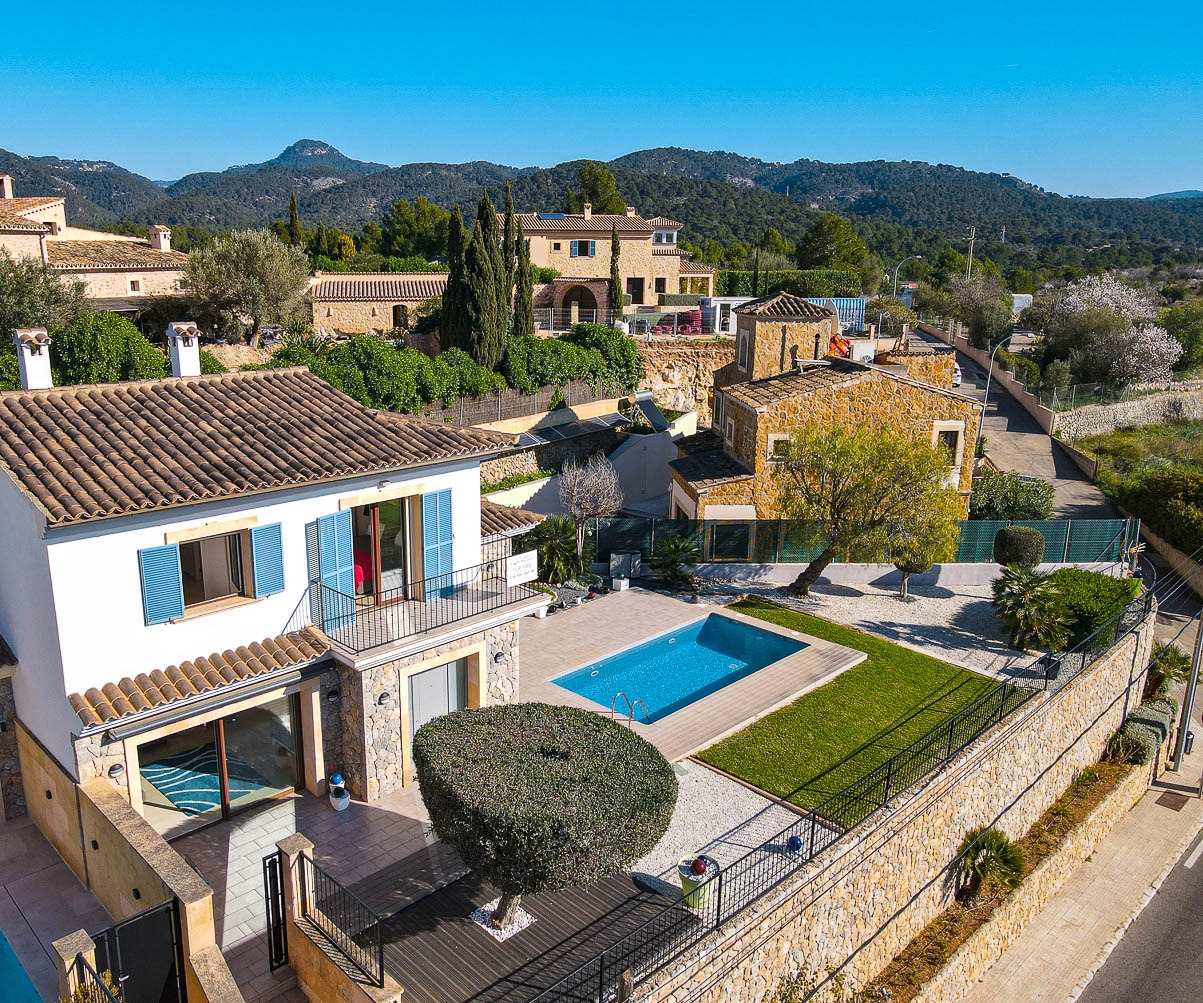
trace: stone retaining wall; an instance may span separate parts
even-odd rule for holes
[[[652,391],[656,401],[673,410],[697,411],[699,428],[709,427],[712,419],[713,373],[732,362],[734,355],[734,342],[729,340],[685,343],[636,341],[645,370],[639,389]]]
[[[1119,428],[1203,419],[1203,390],[1192,389],[1183,391],[1172,390],[1114,404],[1091,405],[1059,414],[1056,429],[1061,437],[1072,442],[1084,437],[1109,434]]]
[[[1138,704],[1153,638],[1154,616],[1148,617],[1139,628],[1056,694],[1039,694],[916,791],[873,816],[802,871],[639,988],[636,999],[661,1003],[693,1001],[760,1003],[779,981],[803,970],[820,973],[835,965],[856,985],[871,979],[953,900],[954,882],[950,867],[965,832],[974,827],[996,825],[1014,839],[1025,833],[1085,766],[1097,761],[1128,710]]]

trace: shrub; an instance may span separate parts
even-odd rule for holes
[[[1064,568],[1052,573],[1051,578],[1059,594],[1069,627],[1068,647],[1073,647],[1084,641],[1123,611],[1135,596],[1139,588],[1139,582],[1134,579],[1120,579],[1098,572],[1074,568]],[[1113,628],[1102,633],[1095,641],[1096,645],[1108,645],[1115,632]]]
[[[503,893],[493,917],[494,926],[505,926],[522,895],[590,883],[617,873],[651,850],[668,828],[677,796],[677,782],[672,767],[650,742],[614,721],[588,710],[537,703],[522,703],[456,711],[427,722],[413,736],[413,757],[422,796],[437,836],[457,850],[472,870]]]
[[[115,313],[95,312],[81,314],[64,329],[54,335],[50,348],[55,382],[59,385],[102,383],[162,377],[168,373],[166,356],[162,350],[149,342],[131,321]]]
[[[201,373],[207,375],[218,374],[227,372],[227,367],[223,364],[210,352],[202,348],[199,352],[200,365]]]
[[[650,566],[670,587],[685,587],[693,584],[693,576],[686,568],[697,564],[701,556],[701,550],[694,540],[686,536],[672,536],[658,539],[649,561]]]
[[[1143,765],[1152,761],[1161,746],[1169,737],[1177,711],[1177,705],[1171,700],[1154,700],[1142,704],[1131,713],[1109,743],[1108,756],[1112,761],[1134,765]]]
[[[720,270],[716,276],[716,295],[729,296],[762,295],[766,289],[770,292],[785,291],[804,297],[834,297],[857,296],[861,294],[862,281],[859,273],[849,270],[823,269],[761,271],[759,275],[761,290],[752,290],[753,271],[743,270]]]
[[[1145,699],[1167,698],[1174,685],[1186,682],[1189,676],[1191,660],[1189,655],[1173,642],[1157,642],[1154,646],[1147,673],[1144,694]]]
[[[1011,889],[1018,885],[1023,876],[1024,858],[1021,849],[998,828],[976,828],[966,833],[959,850],[959,875],[965,897],[969,899],[976,898],[986,882],[992,882]]]
[[[1138,474],[1120,481],[1116,486],[1115,493],[1119,504],[1147,523],[1150,529],[1178,549],[1190,555],[1203,544],[1203,472],[1176,465]]]
[[[1042,533],[1033,527],[1021,526],[1002,527],[996,534],[993,549],[995,563],[1007,566],[1033,567],[1042,561],[1045,548],[1045,539]]]
[[[1012,520],[1026,520],[1035,521],[1051,519],[1053,512],[1053,485],[1046,481],[1010,473],[983,471],[974,478],[969,514],[970,519],[1007,521]]]
[[[552,584],[559,584],[572,577],[576,569],[576,531],[574,523],[565,516],[553,515],[543,520],[529,535],[530,544],[539,552],[539,580]]]
[[[602,361],[601,369],[589,377],[593,382],[619,386],[628,393],[634,391],[644,376],[643,362],[634,340],[615,328],[593,323],[577,323],[563,339],[567,343],[589,351],[597,351]]]
[[[992,584],[993,604],[996,614],[1011,629],[1010,646],[1020,650],[1025,649],[1029,641],[1056,650],[1064,646],[1068,631],[1068,621],[1058,588],[1051,575],[1039,573],[1029,568],[1008,566]]]

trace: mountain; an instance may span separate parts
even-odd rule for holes
[[[273,167],[282,167],[299,169],[320,168],[366,175],[389,169],[387,164],[360,161],[347,157],[331,145],[318,140],[302,139],[292,144],[276,157],[262,163],[234,166],[227,169],[224,173],[229,174],[250,173]]]
[[[1158,194],[1146,197],[1146,201],[1188,199],[1196,199],[1203,198],[1203,191],[1199,190],[1184,190],[1175,192]]]
[[[62,196],[69,200],[70,220],[86,226],[104,225],[125,218],[140,217],[147,207],[163,199],[164,192],[150,180],[108,161],[67,160],[52,156],[24,157],[0,148],[0,173],[10,174],[14,178],[17,196]]]

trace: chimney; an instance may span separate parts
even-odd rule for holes
[[[194,322],[170,322],[166,333],[170,354],[172,375],[176,377],[199,376],[201,372],[199,354],[199,332]]]
[[[19,369],[21,384],[25,390],[42,390],[52,388],[54,384],[51,369],[49,347],[51,340],[45,328],[14,329],[13,336],[19,359]]]
[[[171,251],[171,231],[168,227],[160,225],[152,225],[149,229],[149,244],[157,251],[167,252]]]
[[[626,217],[636,217],[636,207],[628,205],[626,208]]]
[[[586,220],[591,219],[592,215],[592,204],[589,202],[585,202],[583,206],[583,215]]]
[[[0,199],[14,199],[14,182],[11,176],[4,174],[0,174]]]

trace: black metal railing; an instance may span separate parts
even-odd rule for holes
[[[340,645],[357,653],[439,629],[459,621],[490,612],[527,599],[538,597],[540,593],[529,585],[506,585],[506,559],[498,559],[465,569],[424,579],[368,596],[350,596],[315,580],[309,587],[309,613],[311,620]]]
[[[1152,593],[1145,593],[1078,647],[1053,658],[1059,669],[1052,679],[1047,655],[1035,663],[1031,686],[1001,683],[860,779],[817,806],[800,819],[716,874],[681,901],[673,903],[528,1002],[539,1003],[566,1000],[576,1003],[596,1003],[614,998],[617,979],[628,970],[637,981],[648,977],[781,884],[904,791],[936,772],[1042,690],[1057,690],[1141,624],[1154,608]]]
[[[283,886],[284,860],[282,851],[277,850],[263,858],[262,863],[264,882],[264,894],[269,962],[269,971],[275,972],[289,963],[287,928],[288,924]]]
[[[75,989],[70,998],[71,1003],[123,1003],[120,993],[113,982],[102,978],[82,954],[77,956],[73,966],[74,971]]]
[[[352,892],[323,870],[306,855],[299,855],[301,895],[301,912],[327,940],[333,948],[375,986],[384,987],[384,949],[381,917]]]

